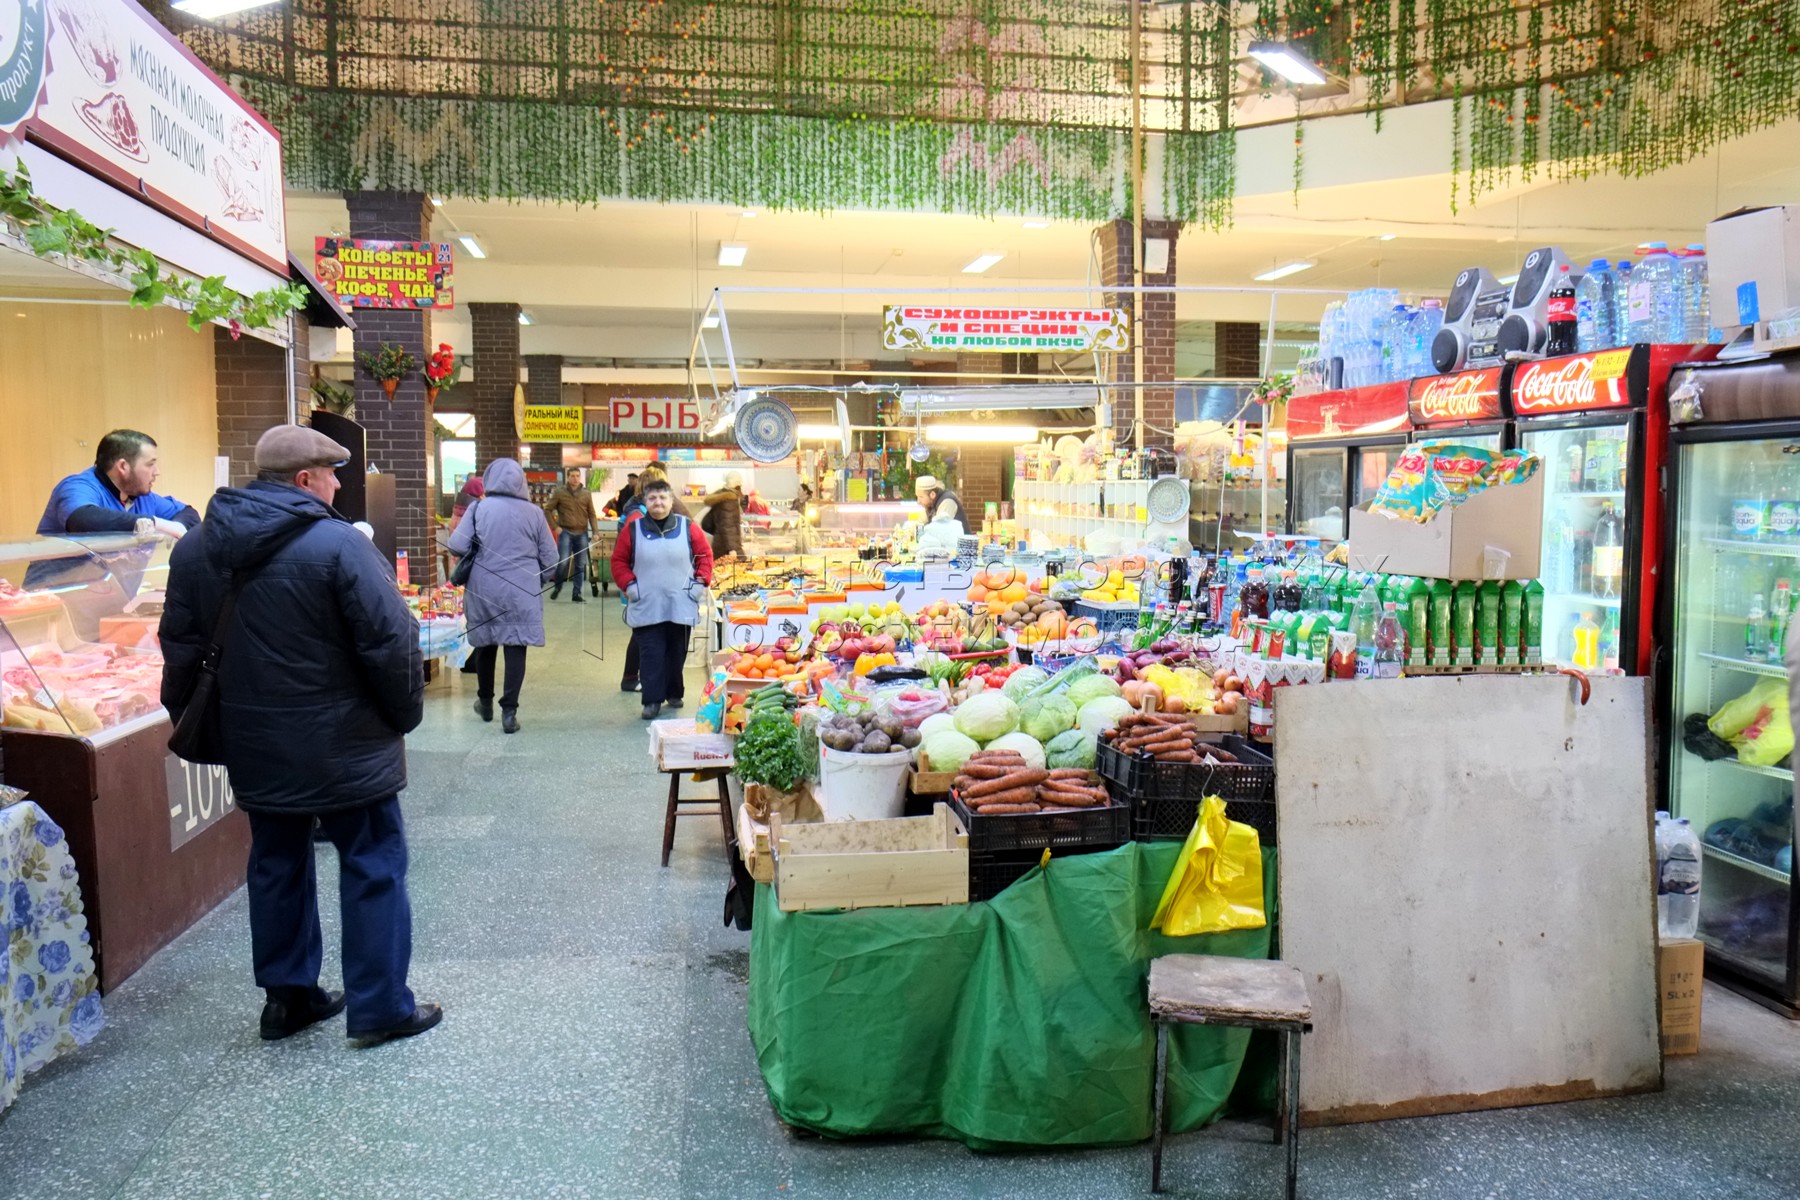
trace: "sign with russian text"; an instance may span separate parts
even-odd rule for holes
[[[396,309],[446,309],[453,306],[453,252],[449,243],[418,242],[319,237],[315,240],[315,273],[320,282],[348,306]]]
[[[1469,423],[1501,420],[1504,415],[1501,392],[1502,367],[1491,368],[1416,379],[1411,384],[1409,408],[1412,424],[1421,427],[1450,423]]]
[[[1403,431],[1408,424],[1408,385],[1402,381],[1373,386],[1316,393],[1290,399],[1287,410],[1287,430],[1290,441],[1299,439],[1375,435]]]
[[[1131,349],[1130,316],[1125,309],[1069,309],[888,306],[884,309],[883,344],[893,350],[972,350],[1004,352],[1124,351]]]
[[[232,249],[285,276],[288,271],[281,148],[276,130],[197,59],[182,43],[130,0],[0,0],[0,144],[21,133]]]
[[[698,404],[690,398],[615,398],[610,403],[610,429],[613,436],[626,435],[635,436],[676,434],[695,435],[701,432],[701,412]]]
[[[583,408],[578,405],[525,406],[521,428],[521,440],[530,443],[577,443],[585,441],[583,426]]]
[[[1632,350],[1625,348],[1566,357],[1528,362],[1515,368],[1510,387],[1510,397],[1514,415],[1521,417],[1539,416],[1628,407],[1633,403],[1625,374]]]

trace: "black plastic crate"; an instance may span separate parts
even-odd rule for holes
[[[1137,605],[1117,606],[1084,600],[1076,600],[1070,614],[1072,618],[1087,618],[1093,621],[1098,632],[1103,635],[1118,634],[1138,626],[1142,609]]]
[[[1128,803],[1118,802],[1104,806],[1027,814],[996,814],[984,816],[968,808],[954,792],[949,801],[968,833],[971,855],[1014,852],[1038,854],[1047,847],[1057,854],[1078,848],[1114,849],[1132,840],[1132,809]]]
[[[1201,800],[1184,798],[1146,797],[1132,801],[1133,841],[1184,841],[1195,825]],[[1277,845],[1277,811],[1274,799],[1250,800],[1226,798],[1226,815],[1229,820],[1248,825],[1257,831],[1260,844],[1266,846]]]
[[[1267,753],[1248,739],[1238,734],[1227,734],[1216,744],[1237,758],[1240,762],[1211,764],[1156,761],[1146,755],[1127,755],[1105,740],[1099,744],[1096,765],[1115,797],[1135,802],[1142,798],[1201,800],[1212,794],[1229,801],[1271,801],[1274,793],[1274,763]]]
[[[991,900],[1027,874],[1041,862],[1042,849],[980,853],[970,853],[970,901]],[[1051,850],[1052,858],[1108,851],[1118,846],[1094,845],[1057,847]]]

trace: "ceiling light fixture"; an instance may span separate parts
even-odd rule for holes
[[[753,219],[757,217],[758,213],[754,210],[741,210],[739,215],[743,218]]]
[[[1311,262],[1291,262],[1254,276],[1256,281],[1268,282],[1277,280],[1312,268],[1315,264]]]
[[[1258,41],[1250,44],[1246,53],[1265,67],[1293,83],[1316,86],[1328,83],[1327,77],[1311,60],[1287,44],[1280,42]]]
[[[442,207],[445,203],[444,197],[437,195],[431,195],[429,198],[431,204],[435,207]]]
[[[530,326],[534,324],[533,318],[528,313],[521,311],[518,316],[518,323],[522,326]]]
[[[840,437],[840,430],[837,424],[809,424],[803,423],[796,426],[797,439],[807,441],[837,441]]]
[[[703,318],[700,328],[704,330],[719,329],[720,322],[719,318],[715,315],[711,315]]]
[[[1023,227],[1027,229],[1045,229],[1049,227],[1050,221],[1039,219],[1030,219],[1023,222]]]
[[[1035,441],[1038,436],[1038,427],[1026,425],[931,424],[924,428],[924,437],[931,444],[982,443],[996,443],[1015,444]]]
[[[1385,242],[1391,241],[1396,239],[1398,235],[1390,234],[1379,235],[1378,240]]]
[[[211,19],[265,6],[274,0],[176,0],[172,7],[188,15],[202,19]]]
[[[472,257],[479,259],[487,259],[487,253],[481,246],[473,234],[457,234],[458,240]]]
[[[962,273],[978,274],[986,271],[1001,261],[1006,256],[1002,253],[984,253],[973,260],[962,269]]]
[[[739,267],[744,264],[747,254],[747,246],[740,244],[720,243],[717,262],[720,267]]]

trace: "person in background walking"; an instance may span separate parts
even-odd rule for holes
[[[517,459],[495,459],[484,472],[484,497],[472,504],[446,547],[454,555],[475,554],[464,600],[465,619],[477,669],[477,698],[473,707],[483,721],[492,721],[496,658],[504,647],[504,675],[500,701],[503,732],[518,732],[517,708],[526,667],[527,647],[545,645],[541,588],[549,579],[557,561],[557,550],[542,512],[529,500],[523,470]]]
[[[613,577],[627,596],[626,621],[633,630],[641,668],[643,720],[655,719],[664,706],[679,710],[684,704],[683,672],[692,629],[699,619],[700,603],[712,579],[713,557],[705,535],[687,518],[673,511],[673,492],[666,480],[654,480],[645,486],[646,513],[630,522],[621,533],[612,558]]]
[[[550,599],[558,599],[565,580],[572,580],[573,602],[584,602],[583,585],[587,575],[588,551],[592,536],[599,530],[591,494],[584,485],[580,468],[569,468],[564,481],[553,489],[545,508],[557,530],[558,560]],[[593,587],[594,595],[599,595],[597,582]]]
[[[708,511],[701,528],[712,535],[712,548],[715,558],[742,554],[742,518],[744,498],[742,473],[734,471],[727,474],[724,488],[705,496],[703,503],[708,506]]]
[[[203,522],[172,550],[160,640],[165,659],[161,699],[179,724],[216,631],[221,649],[217,677],[217,744],[202,747],[208,758],[224,764],[252,834],[246,878],[256,984],[266,992],[260,1037],[278,1041],[348,1009],[348,1036],[368,1043],[423,1033],[442,1019],[439,1005],[417,1002],[407,985],[412,927],[406,880],[408,858],[399,797],[407,782],[404,735],[421,723],[424,685],[418,625],[394,585],[393,570],[373,544],[331,507],[349,451],[314,429],[282,424],[263,433],[254,450],[257,478],[244,488],[218,488]],[[315,876],[314,825],[339,853],[344,993],[319,987],[322,950]],[[237,597],[224,627],[218,624],[228,593]]]
[[[612,503],[611,507],[614,513],[622,517],[627,507],[637,494],[640,476],[637,472],[630,472],[627,477],[625,485],[619,490]]]

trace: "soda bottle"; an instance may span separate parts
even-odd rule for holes
[[[1620,666],[1620,625],[1618,609],[1608,609],[1600,636],[1600,653],[1602,668],[1608,671],[1617,671]]]
[[[1430,661],[1433,666],[1446,667],[1451,665],[1454,647],[1453,619],[1454,597],[1454,588],[1450,580],[1438,579],[1432,582],[1430,589],[1429,631],[1430,641]]]
[[[1597,430],[1590,434],[1585,447],[1584,476],[1584,490],[1588,492],[1609,492],[1615,490],[1617,452],[1619,448],[1615,440],[1604,431]]]
[[[1563,263],[1558,269],[1558,275],[1548,295],[1548,334],[1544,353],[1548,358],[1576,353],[1578,346],[1577,300],[1575,282],[1568,265]]]
[[[1389,602],[1383,605],[1382,615],[1373,633],[1374,649],[1373,677],[1380,679],[1395,679],[1400,677],[1404,661],[1404,637],[1394,604]]]
[[[1753,593],[1746,620],[1744,657],[1747,661],[1760,662],[1770,657],[1766,625],[1767,621],[1763,593]]]
[[[1351,629],[1355,632],[1357,652],[1356,679],[1373,678],[1376,649],[1376,632],[1381,609],[1377,589],[1373,583],[1368,583],[1364,587],[1354,606]]]
[[[1545,596],[1545,588],[1541,582],[1534,580],[1525,584],[1523,600],[1523,663],[1536,664],[1543,662],[1543,612]]]
[[[1577,528],[1574,532],[1572,562],[1575,593],[1593,594],[1595,590],[1595,581],[1593,569],[1594,549],[1594,529]]]
[[[1524,589],[1518,580],[1508,580],[1501,586],[1499,661],[1500,665],[1515,665],[1521,661]]]
[[[1402,613],[1404,630],[1406,637],[1406,661],[1409,666],[1423,666],[1429,661],[1431,590],[1425,579],[1411,578],[1407,585]]]
[[[1570,664],[1578,670],[1595,671],[1599,664],[1599,639],[1600,631],[1592,612],[1584,611],[1574,626],[1573,635],[1573,651]]]
[[[1301,612],[1304,593],[1294,570],[1288,570],[1281,573],[1279,580],[1272,592],[1271,607],[1275,610],[1290,612]]]
[[[1468,667],[1475,665],[1476,642],[1476,617],[1478,585],[1473,581],[1464,580],[1455,583],[1452,604],[1452,634],[1454,641],[1454,661],[1457,666]]]
[[[1668,856],[1659,873],[1659,914],[1666,915],[1667,929],[1658,931],[1671,938],[1693,938],[1697,932],[1702,881],[1701,844],[1687,818],[1675,819],[1667,841]]]
[[[1478,585],[1476,603],[1477,614],[1476,633],[1477,663],[1483,666],[1496,666],[1500,660],[1502,590],[1499,581],[1489,580]]]
[[[1585,352],[1607,349],[1617,344],[1614,338],[1615,313],[1614,280],[1608,261],[1597,257],[1591,262],[1576,289],[1577,344],[1580,351]]]
[[[1258,567],[1249,571],[1240,595],[1241,606],[1246,617],[1265,619],[1270,615],[1271,595],[1264,568]]]
[[[1621,593],[1624,551],[1623,544],[1623,524],[1611,500],[1604,502],[1594,528],[1593,545],[1593,594],[1606,598],[1617,598]]]

